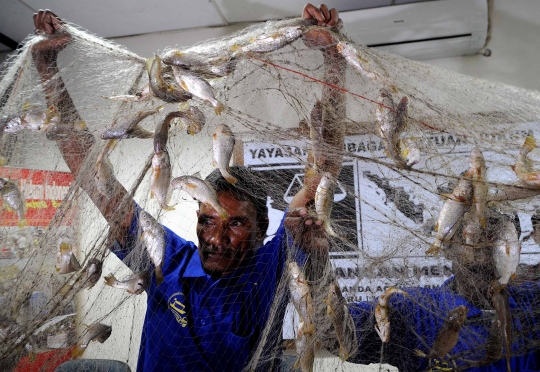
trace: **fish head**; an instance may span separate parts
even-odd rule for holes
[[[227,219],[222,219],[219,213],[212,206],[202,203],[198,212],[197,233],[199,244],[199,253],[204,268],[210,273],[218,275],[226,275],[231,272],[252,256],[256,248],[262,244],[268,224],[268,220],[266,215],[259,217],[254,204],[251,199],[236,195],[229,191],[217,193],[219,203],[228,214]]]

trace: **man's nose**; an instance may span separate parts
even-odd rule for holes
[[[230,242],[226,230],[223,225],[222,223],[218,223],[212,231],[211,231],[208,243],[215,246],[218,246],[222,244],[227,244]]]

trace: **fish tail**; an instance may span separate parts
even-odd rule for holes
[[[80,347],[82,346],[77,345],[75,349],[72,352],[72,358],[78,358],[82,356],[86,348]]]
[[[339,356],[342,361],[346,361],[349,357],[349,354],[347,349],[342,345],[340,345]]]
[[[156,282],[158,286],[164,281],[164,279],[161,265],[155,267],[155,272]]]
[[[487,220],[485,216],[484,215],[480,215],[479,217],[478,215],[479,222],[481,227],[484,228],[485,228],[487,224]]]
[[[523,145],[523,149],[529,152],[533,150],[538,147],[536,143],[535,138],[533,135],[530,135],[526,137],[526,138]]]
[[[104,277],[105,283],[107,285],[112,287],[117,280],[113,274],[112,273],[107,276]]]
[[[160,206],[163,210],[168,211],[170,211],[175,210],[174,206],[170,206],[165,203],[161,204],[160,205]]]
[[[229,183],[233,185],[235,185],[236,184],[238,180],[233,176],[227,173],[228,174],[223,175],[224,177],[227,181]]]
[[[18,222],[18,227],[21,228],[25,227],[27,225],[27,221],[26,218],[22,218],[24,219],[20,219]]]
[[[225,108],[225,106],[220,102],[216,100],[216,104],[214,104],[214,108],[216,116],[217,115],[221,115],[221,113]]]
[[[427,358],[427,355],[425,353],[418,349],[415,349],[413,353],[414,355],[418,357]]]
[[[439,254],[440,250],[440,242],[437,242],[437,241],[431,245],[429,249],[424,252],[427,254],[431,254],[435,256],[436,256]]]
[[[329,220],[325,220],[324,223],[324,228],[327,234],[333,237],[338,237],[338,235],[337,235],[328,221]]]

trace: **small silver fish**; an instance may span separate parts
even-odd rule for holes
[[[101,136],[102,139],[116,139],[139,138],[151,138],[155,135],[153,132],[145,130],[138,125],[144,119],[159,112],[165,106],[160,106],[151,110],[138,111],[136,114],[126,117],[122,117],[115,120],[112,125],[103,132]]]
[[[486,214],[487,202],[488,188],[486,176],[486,167],[483,155],[479,149],[475,147],[471,152],[469,161],[473,184],[473,200],[478,220],[482,228],[486,227]]]
[[[337,283],[330,286],[326,302],[327,302],[327,313],[333,324],[340,347],[339,353],[339,357],[344,361],[349,358],[349,352],[346,343],[345,335],[349,314],[347,304]]]
[[[152,159],[152,171],[150,179],[150,183],[151,197],[156,199],[161,208],[165,210],[174,210],[174,207],[167,204],[170,181],[171,181],[172,173],[170,159],[167,151],[165,150],[158,153],[155,153]]]
[[[64,242],[62,242],[59,247],[59,253],[57,254],[57,258],[56,271],[60,274],[66,274],[74,272],[80,270],[81,266],[73,252],[72,249],[73,248],[71,244]]]
[[[357,52],[351,45],[344,41],[340,41],[336,46],[340,54],[346,59],[348,63],[352,66],[362,75],[372,80],[377,81],[383,81],[383,79],[375,73],[370,71],[366,66],[369,62],[368,60],[362,59],[359,56]]]
[[[163,63],[170,65],[178,66],[186,70],[189,70],[197,74],[210,78],[223,77],[231,73],[234,69],[236,64],[236,60],[225,58],[212,58],[208,59],[202,58],[198,54],[176,50],[169,50],[161,56]]]
[[[479,220],[477,210],[477,206],[475,205],[468,211],[467,211],[463,217],[463,236],[465,240],[466,245],[473,247],[477,247],[482,235],[483,230]]]
[[[229,165],[233,153],[235,142],[235,138],[233,133],[229,127],[225,124],[221,124],[217,126],[213,136],[213,166],[218,168],[225,179],[233,185],[237,183],[237,179],[230,174]]]
[[[164,78],[161,64],[161,60],[159,56],[155,55],[155,57],[147,60],[147,67],[149,79],[149,85],[151,90],[155,96],[166,102],[181,102],[186,101],[192,98],[192,94],[175,85],[171,84]]]
[[[464,305],[460,305],[449,312],[442,327],[437,334],[435,341],[428,355],[417,349],[415,351],[415,355],[426,358],[437,358],[442,359],[456,346],[458,339],[460,330],[466,321],[466,317],[469,309]]]
[[[312,299],[309,286],[305,279],[304,274],[302,270],[295,261],[288,263],[288,269],[290,277],[289,282],[289,289],[292,302],[298,313],[303,324],[302,328],[304,333],[310,334],[314,332],[313,317],[313,310]]]
[[[45,110],[33,110],[24,112],[23,114],[5,119],[5,123],[4,132],[9,133],[15,133],[25,129],[33,131],[45,132],[52,128],[57,127],[60,123],[61,119],[60,114],[55,106],[51,106]]]
[[[390,340],[390,327],[389,310],[388,308],[390,296],[394,294],[400,294],[405,296],[409,295],[404,291],[395,287],[389,287],[383,294],[379,296],[377,305],[375,311],[375,317],[377,324],[374,328],[384,344]]]
[[[291,27],[285,27],[278,30],[270,35],[262,35],[252,38],[244,45],[233,45],[231,48],[233,58],[242,54],[251,53],[265,53],[277,50],[293,42],[302,36],[306,28],[299,26],[293,26]]]
[[[205,116],[197,107],[191,106],[184,112],[184,115],[180,119],[180,120],[184,129],[186,130],[188,134],[193,135],[201,131],[205,124]]]
[[[173,190],[181,189],[186,192],[192,197],[200,202],[205,204],[217,211],[222,220],[226,220],[228,217],[228,213],[219,203],[216,191],[213,188],[209,183],[195,176],[182,176],[174,178],[171,182],[171,186]]]
[[[131,275],[127,277],[121,281],[117,280],[113,274],[110,274],[104,278],[106,285],[117,288],[126,290],[128,293],[137,295],[143,293],[148,286],[150,282],[150,275],[147,271],[144,271]]]
[[[86,275],[84,283],[84,288],[91,289],[97,282],[100,279],[102,271],[103,262],[95,258],[89,259],[89,261],[84,271]]]
[[[149,83],[140,90],[133,95],[122,95],[107,97],[103,96],[103,98],[119,101],[126,102],[141,102],[150,100],[153,96],[152,92],[150,89]]]
[[[330,216],[334,201],[334,192],[336,185],[336,181],[333,176],[329,173],[325,172],[322,177],[317,187],[315,195],[315,207],[318,218],[322,221],[326,231],[332,236],[336,236],[336,234],[331,227],[329,223]]]
[[[408,104],[409,100],[407,96],[404,96],[396,107],[389,89],[383,88],[380,90],[379,104],[376,111],[376,117],[378,125],[378,133],[384,144],[387,155],[395,162],[398,167],[405,169],[409,169],[410,167],[404,158],[400,145],[400,136],[407,124],[408,112]]]
[[[190,71],[185,70],[176,66],[173,66],[173,70],[175,78],[180,86],[185,90],[200,99],[212,105],[217,116],[226,108],[223,104],[216,99],[213,89],[207,81],[198,75]]]
[[[87,327],[86,331],[82,338],[79,342],[76,347],[72,352],[72,357],[80,357],[84,352],[88,346],[91,341],[95,340],[103,344],[110,336],[112,331],[112,327],[101,323],[96,322]]]
[[[526,138],[518,156],[516,163],[512,168],[516,174],[519,179],[529,186],[537,188],[540,187],[540,172],[534,169],[533,168],[531,160],[528,158],[528,154],[533,150],[538,147],[535,138],[532,134],[526,137]]]
[[[447,198],[440,212],[435,229],[437,233],[435,240],[431,247],[426,252],[426,254],[438,254],[443,244],[448,243],[459,226],[459,222],[463,216],[469,209],[471,207],[473,195],[473,186],[471,178],[471,173],[468,171],[458,182],[452,194],[443,196]]]
[[[515,278],[520,258],[521,246],[516,228],[512,221],[509,218],[503,217],[495,228],[497,234],[495,240],[493,247],[493,256],[497,271],[500,277],[495,284],[496,289],[504,288],[508,284],[509,280]]]
[[[24,227],[26,224],[25,210],[26,210],[25,200],[22,196],[19,188],[14,182],[1,178],[0,179],[0,195],[3,201],[9,208],[17,213],[18,219],[18,227]]]
[[[165,246],[164,231],[162,227],[149,213],[142,211],[139,216],[140,221],[140,225],[143,231],[142,238],[151,259],[154,264],[155,268],[156,283],[159,285],[164,281],[162,269],[163,260],[165,253]]]
[[[110,140],[99,155],[96,162],[95,169],[96,173],[95,177],[95,181],[96,187],[99,193],[104,196],[109,200],[115,196],[115,190],[117,182],[114,174],[113,167],[107,155],[108,151],[115,147],[116,143],[116,140]]]

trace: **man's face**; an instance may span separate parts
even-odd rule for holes
[[[198,215],[197,234],[199,242],[199,254],[204,268],[210,273],[225,275],[231,272],[239,266],[245,258],[252,254],[258,243],[263,239],[265,231],[262,231],[262,225],[258,223],[256,209],[251,201],[242,201],[235,199],[230,192],[223,192],[218,194],[218,199],[223,208],[228,212],[229,216],[224,222],[213,208],[201,203]]]

